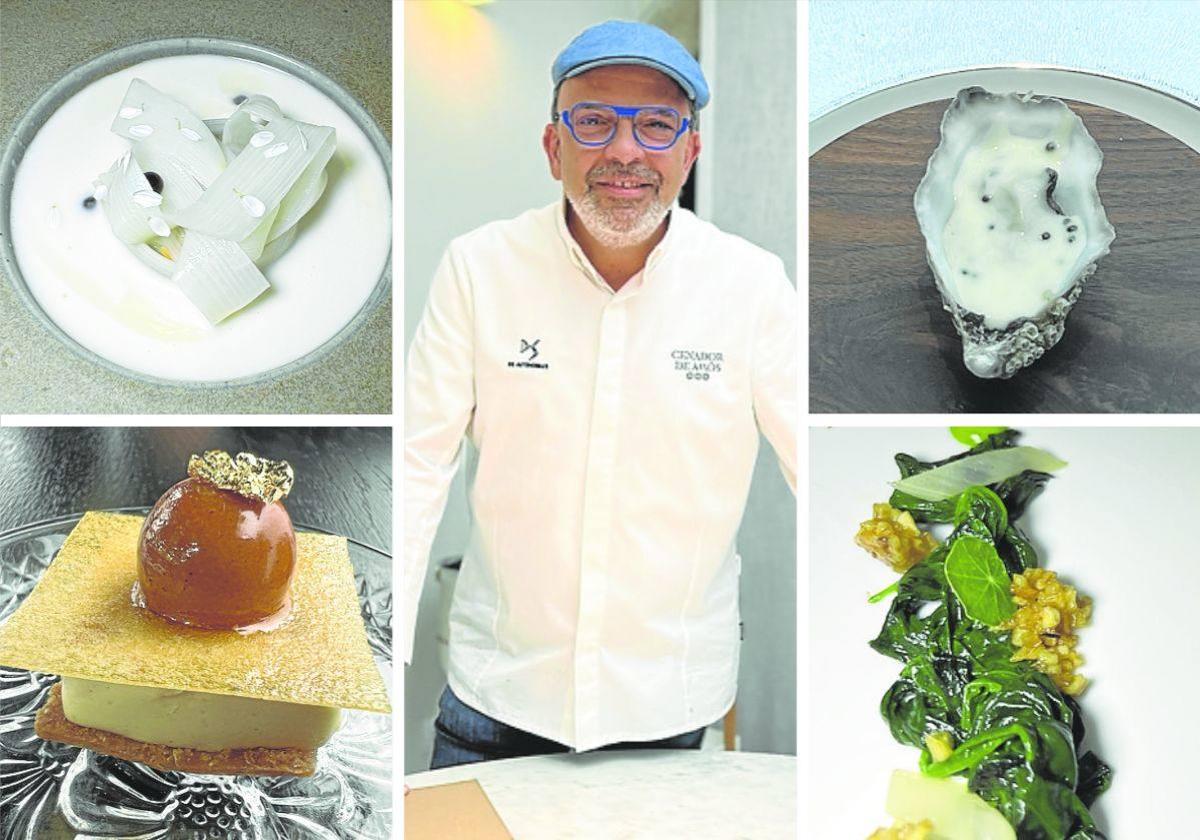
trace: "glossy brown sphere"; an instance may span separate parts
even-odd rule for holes
[[[147,516],[138,541],[138,578],[146,608],[170,620],[206,628],[242,628],[282,614],[290,605],[289,588],[295,570],[296,542],[290,518],[280,502],[270,504],[219,488],[201,479],[188,477],[165,492]]]

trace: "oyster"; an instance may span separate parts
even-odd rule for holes
[[[1027,94],[996,95],[974,86],[958,92],[941,122],[941,140],[914,195],[914,209],[926,245],[926,256],[946,308],[963,340],[963,362],[974,375],[984,378],[1007,378],[1038,359],[1062,337],[1068,313],[1115,237],[1095,187],[1103,155],[1077,115],[1058,99]]]

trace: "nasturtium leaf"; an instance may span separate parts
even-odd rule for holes
[[[981,452],[910,476],[892,483],[896,490],[922,500],[937,501],[954,497],[969,487],[976,485],[990,485],[1029,470],[1048,473],[1061,469],[1067,463],[1042,450],[1034,447],[1019,446]]]
[[[945,563],[945,576],[968,617],[990,627],[998,626],[1015,612],[1010,589],[1010,577],[994,546],[985,540],[971,536],[963,536],[953,542]]]

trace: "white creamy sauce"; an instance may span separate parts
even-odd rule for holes
[[[1065,119],[1055,131],[1043,137],[1014,136],[1002,124],[994,124],[985,138],[969,147],[954,178],[954,208],[943,230],[944,251],[960,304],[983,316],[988,327],[1001,328],[1020,318],[1035,316],[1066,290],[1074,266],[1084,248],[1087,236],[1080,218],[1057,213],[1046,200],[1051,171],[1060,172],[1069,141],[1071,124]]]
[[[20,269],[31,292],[46,314],[78,343],[111,362],[140,373],[177,381],[223,381],[269,371],[299,358],[326,342],[353,318],[373,291],[386,264],[391,240],[391,201],[385,170],[368,138],[333,100],[301,80],[261,64],[226,56],[194,55],[152,59],[96,80],[65,102],[39,130],[17,169],[11,203],[13,243]],[[139,261],[114,235],[99,204],[87,210],[82,202],[96,191],[95,179],[129,149],[129,142],[113,134],[109,128],[132,78],[140,78],[186,105],[201,119],[225,118],[235,109],[234,97],[259,93],[273,98],[288,117],[337,129],[337,149],[327,169],[329,181],[323,197],[299,224],[295,241],[283,256],[263,269],[272,288],[247,308],[213,327],[170,281]]]

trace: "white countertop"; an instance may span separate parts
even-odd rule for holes
[[[477,778],[511,833],[519,840],[572,838],[576,840],[609,840],[677,838],[724,840],[772,840],[797,836],[796,757],[742,752],[673,750],[659,751],[632,750],[544,756],[462,765],[408,776],[405,781],[413,789]]]

